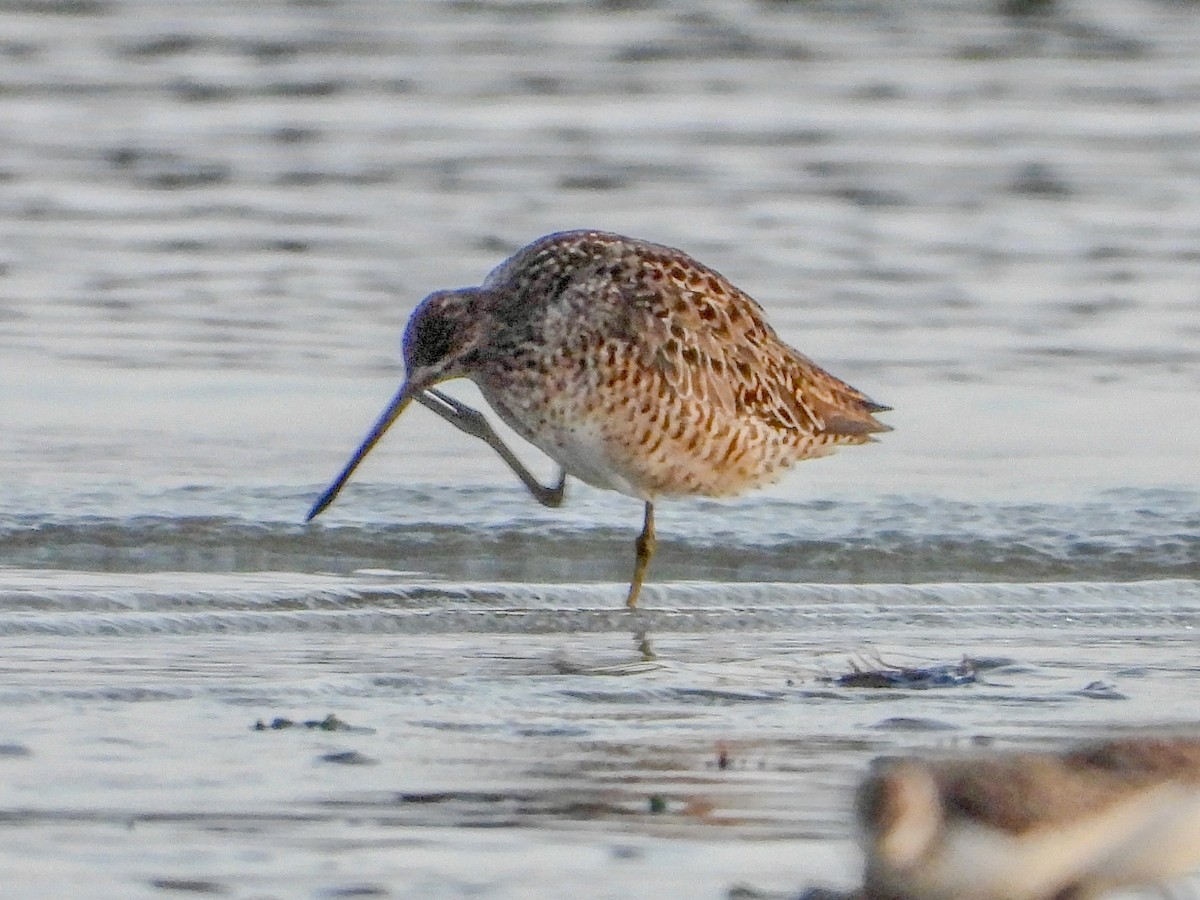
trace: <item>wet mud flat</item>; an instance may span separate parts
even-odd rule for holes
[[[920,615],[829,615],[801,629],[771,622],[771,612],[743,600],[740,618],[707,608],[665,604],[637,630],[593,631],[579,608],[523,603],[517,594],[491,613],[496,627],[482,634],[449,629],[393,632],[327,612],[302,621],[282,616],[270,624],[164,612],[156,630],[134,637],[78,619],[80,633],[7,635],[0,700],[12,714],[0,761],[9,776],[0,799],[8,853],[32,896],[75,879],[92,896],[153,896],[189,885],[222,896],[441,896],[560,896],[565,885],[588,895],[736,896],[741,888],[787,897],[814,883],[850,888],[859,874],[850,809],[853,789],[874,756],[973,748],[1055,749],[1068,740],[1188,725],[1194,668],[1186,586],[1174,604],[1146,603],[1138,619],[1118,603],[1103,615],[1103,602],[1029,605],[1016,617],[947,609],[935,624]],[[979,661],[972,678],[895,687],[844,679],[866,668],[956,667],[970,648]]]

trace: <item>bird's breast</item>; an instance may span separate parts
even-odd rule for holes
[[[530,395],[510,392],[498,393],[484,389],[484,395],[502,419],[520,435],[552,459],[568,474],[600,489],[612,490],[639,499],[648,500],[653,498],[654,492],[624,461],[627,456],[613,439],[606,422],[600,419],[575,414],[574,408],[537,401]]]

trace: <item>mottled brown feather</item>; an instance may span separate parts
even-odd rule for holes
[[[491,272],[480,291],[479,310],[487,319],[478,379],[488,399],[521,434],[549,451],[567,452],[571,422],[598,429],[609,452],[608,464],[644,498],[667,494],[728,495],[775,479],[791,462],[831,452],[836,445],[868,442],[871,434],[889,430],[871,415],[884,409],[780,341],[757,304],[716,271],[671,248],[601,232],[567,232],[538,239]]]

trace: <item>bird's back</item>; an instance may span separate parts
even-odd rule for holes
[[[839,445],[864,443],[886,428],[872,416],[883,408],[779,340],[757,304],[718,273],[675,249],[602,232],[583,231],[549,235],[521,250],[495,270],[484,283],[481,313],[491,319],[491,333],[475,376],[489,401],[513,427],[583,480],[646,499],[667,495],[730,495],[773,480],[792,462],[832,452]]]

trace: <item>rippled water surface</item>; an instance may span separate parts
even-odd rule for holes
[[[1200,12],[1190,3],[554,2],[165,2],[158,0],[0,2],[0,864],[8,897],[777,898],[816,882],[847,886],[856,879],[849,792],[874,755],[979,744],[1057,746],[1070,738],[1195,723],[1195,631],[1200,622],[1200,54]],[[302,517],[397,386],[399,333],[415,302],[434,289],[476,283],[507,254],[543,232],[599,226],[686,248],[758,299],[784,338],[894,410],[880,443],[800,466],[777,486],[739,500],[662,503],[659,552],[639,611],[621,606],[641,511],[637,502],[572,483],[561,510],[538,508],[494,457],[421,409],[406,414],[335,505],[311,526]],[[976,683],[917,691],[842,687],[835,678],[858,667],[953,663],[976,662]],[[521,448],[546,479],[552,467]]]

